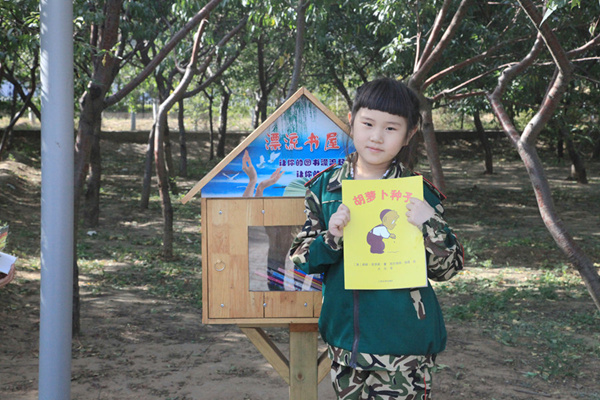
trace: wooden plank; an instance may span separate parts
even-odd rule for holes
[[[318,396],[317,389],[318,384],[317,367],[317,332],[296,331],[291,324],[290,329],[290,400],[317,400]]]
[[[283,317],[271,318],[265,318],[261,317],[257,318],[240,318],[216,317],[210,318],[210,315],[204,323],[209,324],[233,324],[240,325],[263,326],[267,327],[272,326],[279,326],[298,323],[318,323],[318,318],[287,318]]]
[[[262,292],[249,292],[248,251],[248,238],[247,225],[261,225],[263,218],[262,210],[263,206],[261,199],[208,199],[206,208],[203,214],[203,221],[208,222],[207,232],[208,238],[208,255],[205,267],[208,275],[208,298],[209,318],[259,318],[264,316],[263,311],[264,296]]]
[[[288,360],[261,328],[257,327],[244,327],[240,326],[241,330],[262,354],[278,373],[286,382],[289,386],[290,382],[290,368]]]
[[[314,306],[313,302],[314,297],[312,292],[291,291],[285,292],[286,291],[272,292],[264,292],[264,300],[265,304],[264,311],[265,318],[274,318],[278,317],[295,318],[308,318],[313,317],[314,311]]]
[[[264,210],[265,208],[264,223],[265,226],[284,226],[297,225],[300,227],[304,225],[306,218],[304,202],[304,198],[295,198],[290,197],[286,198],[264,198]]]
[[[300,97],[306,93],[309,93],[303,88],[301,88],[293,95],[272,114],[253,132],[237,146],[207,174],[198,182],[194,186],[181,200],[184,205],[199,192],[204,185],[205,185],[213,178],[247,147],[253,140],[261,134],[278,118]]]
[[[329,359],[327,350],[325,350],[319,357],[317,363],[317,367],[318,383],[320,383],[324,378],[330,374],[331,368],[331,360]]]
[[[289,328],[290,332],[318,332],[318,325],[316,324],[291,324]]]
[[[201,246],[202,256],[201,260],[202,270],[202,319],[203,324],[207,324],[209,317],[209,298],[208,294],[209,292],[208,265],[209,256],[208,249],[208,245],[209,237],[207,232],[208,222],[208,218],[202,218],[207,209],[207,199],[203,198],[201,201]]]

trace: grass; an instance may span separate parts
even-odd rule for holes
[[[503,266],[502,272],[490,278],[477,278],[482,273],[473,267],[470,274],[461,274],[449,282],[434,284],[443,306],[444,315],[450,323],[468,323],[477,327],[488,336],[506,346],[526,348],[537,361],[525,375],[532,377],[536,376],[546,380],[580,376],[580,365],[585,357],[600,357],[600,333],[597,329],[600,324],[600,311],[586,307],[579,309],[565,309],[558,305],[568,300],[580,300],[584,305],[588,298],[588,294],[579,277],[566,266],[555,267],[555,269],[523,274],[522,270]],[[521,277],[515,280],[510,276]]]

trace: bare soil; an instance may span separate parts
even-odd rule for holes
[[[142,287],[103,288],[98,294],[89,283],[90,277],[81,275],[81,334],[73,340],[72,399],[243,399],[264,400],[287,399],[289,395],[286,384],[236,326],[201,324],[201,310],[186,301],[151,295]],[[495,160],[496,174],[485,176],[477,148],[463,143],[442,146],[449,198],[446,203],[448,218],[460,236],[471,242],[504,241],[515,237],[515,245],[509,248],[486,248],[478,255],[500,266],[509,264],[514,267],[509,274],[498,268],[485,269],[468,267],[463,274],[492,277],[504,273],[506,282],[524,279],[551,261],[569,263],[552,244],[540,218],[527,175],[520,161],[509,152]],[[436,399],[558,399],[565,400],[600,399],[600,359],[581,353],[581,370],[571,376],[548,379],[528,375],[541,360],[532,343],[503,344],[478,325],[448,320],[448,349],[439,356],[440,370],[434,377],[434,395]],[[39,268],[18,269],[18,278],[0,291],[0,399],[13,400],[38,399],[39,287]],[[18,158],[0,163],[0,219],[9,222],[17,237],[31,240],[18,246],[21,252],[39,256],[40,170],[34,159]],[[558,188],[557,208],[579,244],[597,260],[600,245],[599,166],[597,162],[588,164],[589,185],[584,186],[565,180],[569,166],[558,164],[548,166],[547,173],[553,187]],[[131,207],[131,198],[120,202],[103,203],[101,221],[97,231],[108,233],[102,246],[109,247],[133,229],[141,239],[160,237],[161,216],[159,207],[141,211]],[[103,141],[103,156],[108,166],[106,178],[117,182],[136,196],[141,180],[144,145]],[[555,301],[549,301],[536,310],[540,315],[578,310],[597,312],[590,298],[564,296]],[[176,217],[176,235],[185,238],[200,256],[198,220]],[[285,354],[289,346],[286,330],[273,328],[267,331]],[[190,143],[190,159],[206,159],[206,146],[202,143]],[[319,385],[319,399],[335,399],[328,378]],[[110,262],[107,268],[115,270],[139,261],[123,259]],[[178,182],[184,194],[201,176],[194,176]],[[442,296],[440,302],[454,303],[469,300],[465,297],[446,298]],[[600,346],[597,331],[591,338],[593,346]],[[525,237],[538,238],[531,242],[516,240]],[[5,251],[11,252],[11,241]],[[198,202],[189,206],[200,208]]]

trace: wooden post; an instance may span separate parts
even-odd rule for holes
[[[261,327],[240,325],[240,329],[263,355],[289,386],[290,400],[318,400],[318,385],[327,375],[330,369],[330,362],[325,351],[318,356],[318,324],[311,324],[289,324],[290,347],[288,360],[271,340]]]
[[[316,324],[291,324],[289,328],[290,334],[290,400],[317,400],[318,372],[317,342],[318,336],[318,328]]]

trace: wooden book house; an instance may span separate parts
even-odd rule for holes
[[[287,254],[293,237],[305,222],[304,204],[305,182],[331,165],[343,162],[348,139],[346,125],[305,89],[300,89],[190,190],[183,200],[184,204],[200,191],[201,197],[202,270],[203,322],[210,324],[258,325],[263,324],[312,324],[317,322],[321,305],[321,282],[319,276],[312,276],[295,269]]]

